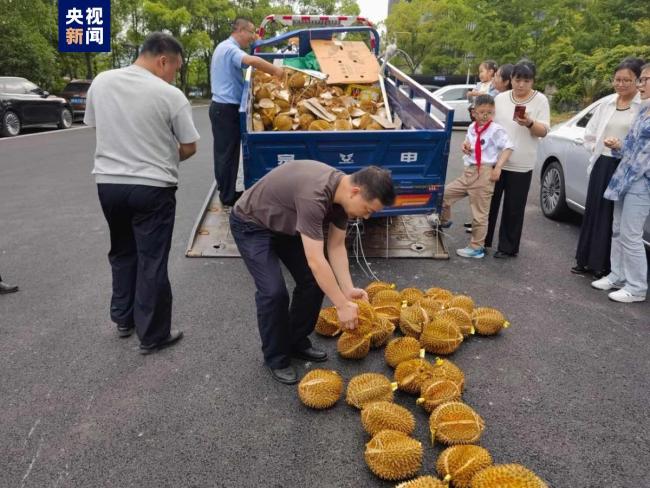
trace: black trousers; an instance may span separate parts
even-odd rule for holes
[[[523,228],[526,202],[532,179],[532,170],[528,172],[518,172],[502,170],[501,177],[496,183],[491,203],[488,221],[488,229],[485,242],[485,247],[491,247],[502,198],[503,196],[503,209],[499,231],[499,239],[498,250],[505,253],[515,255],[519,252],[520,241]]]
[[[235,201],[236,184],[239,162],[241,137],[239,121],[238,105],[217,103],[213,101],[210,106],[209,113],[212,129],[213,143],[214,172],[221,203],[225,205],[233,205]]]
[[[172,295],[167,266],[174,223],[176,203],[175,195],[176,187],[164,188],[139,185],[113,184],[98,184],[99,199],[110,230],[111,247],[108,256],[112,271],[112,295],[110,313],[112,321],[119,325],[134,326],[141,343],[146,346],[168,338],[171,326]]]
[[[230,216],[231,231],[241,255],[254,280],[256,287],[255,299],[257,308],[257,319],[265,363],[272,368],[288,367],[291,352],[305,349],[312,346],[308,336],[314,329],[321,308],[324,295],[317,283],[308,265],[300,237],[274,233],[266,229],[238,218],[233,212]],[[296,283],[290,303],[288,294],[280,263],[286,266]]]

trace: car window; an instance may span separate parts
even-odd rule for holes
[[[35,84],[31,82],[27,81],[23,81],[21,85],[24,93],[39,93],[43,91]]]
[[[23,86],[23,80],[17,79],[7,79],[2,82],[3,86],[2,92],[10,94],[21,94],[25,93]]]
[[[449,90],[441,95],[442,101],[451,101],[466,100],[466,95],[469,89],[463,88],[455,88]]]
[[[70,83],[65,86],[65,87],[63,91],[68,92],[74,92],[72,91],[80,92],[87,91],[89,86],[89,84],[85,83]]]
[[[576,126],[578,127],[582,127],[582,128],[586,127],[589,121],[592,117],[597,106],[593,107],[593,108],[577,121]]]

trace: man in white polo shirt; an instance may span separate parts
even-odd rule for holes
[[[111,247],[108,255],[112,270],[113,281],[110,314],[120,337],[129,337],[135,329],[140,341],[140,353],[147,354],[177,342],[183,336],[180,330],[171,330],[172,295],[167,268],[175,215],[179,162],[193,156],[199,136],[193,123],[191,106],[182,92],[171,84],[182,64],[182,46],[175,38],[165,33],[157,32],[149,35],[143,42],[138,59],[129,67],[103,72],[96,77],[88,91],[84,124],[96,127],[96,147],[93,172],[97,183],[100,202],[110,230]]]

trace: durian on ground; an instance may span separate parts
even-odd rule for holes
[[[414,476],[420,469],[422,464],[423,450],[422,444],[418,441],[401,432],[389,430],[383,430],[378,433],[366,444],[365,459],[368,466],[374,474],[383,479],[390,480],[402,480]]]
[[[321,369],[314,369],[306,374],[298,384],[298,391],[299,397],[303,404],[311,408],[318,409],[324,409],[332,407],[340,398],[343,390],[343,381],[340,375],[336,371]]]

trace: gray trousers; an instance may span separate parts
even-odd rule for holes
[[[623,289],[633,295],[645,297],[648,289],[647,278],[647,271],[648,265],[643,240],[644,223],[650,211],[650,191],[646,177],[643,177],[633,183],[629,190],[624,194],[620,200],[615,201],[612,232],[613,231],[611,250],[611,272],[607,277],[610,282],[624,285]]]

